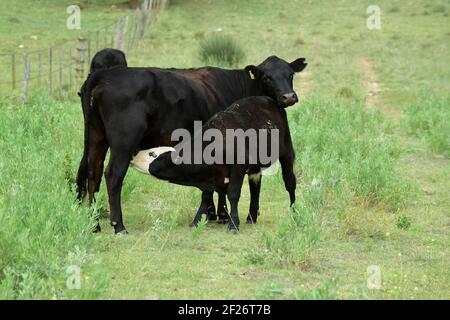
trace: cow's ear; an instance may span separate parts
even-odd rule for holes
[[[81,97],[81,93],[79,92],[77,92],[77,94],[80,98]]]
[[[299,58],[294,61],[290,63],[290,65],[295,72],[301,72],[307,65],[307,63],[305,63],[305,58]]]
[[[250,65],[245,67],[245,72],[249,78],[255,80],[253,79],[258,79],[260,76],[260,71],[257,67],[253,65]]]

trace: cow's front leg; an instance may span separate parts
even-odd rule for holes
[[[193,226],[197,226],[200,221],[201,221],[202,217],[204,213],[209,221],[209,216],[210,212],[214,212],[214,216],[215,214],[215,209],[213,201],[213,192],[211,191],[203,191],[202,193],[202,197],[200,206],[197,212],[193,221],[190,225],[191,227]]]

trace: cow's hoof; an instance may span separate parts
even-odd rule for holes
[[[128,233],[126,229],[124,229],[118,232],[116,232],[116,235],[121,236],[129,234]]]
[[[234,234],[238,234],[239,232],[239,230],[234,228],[230,228],[229,231],[229,233]]]

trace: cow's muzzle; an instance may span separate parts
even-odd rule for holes
[[[298,98],[295,92],[290,92],[292,93],[283,94],[281,97],[280,101],[284,107],[286,107],[291,106],[298,102]]]

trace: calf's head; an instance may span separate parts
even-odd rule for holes
[[[275,56],[271,56],[264,61],[259,66],[250,65],[245,68],[246,74],[253,80],[258,82],[266,95],[271,97],[284,107],[291,106],[298,102],[298,97],[293,88],[293,80],[294,74],[303,70],[308,65],[305,62],[305,58],[299,58],[290,63]]]
[[[170,152],[176,150],[171,147],[162,146],[160,147],[144,150],[139,151],[132,159],[129,166],[144,174],[150,174],[149,169],[150,164],[157,159],[162,155],[167,153],[170,159]]]

